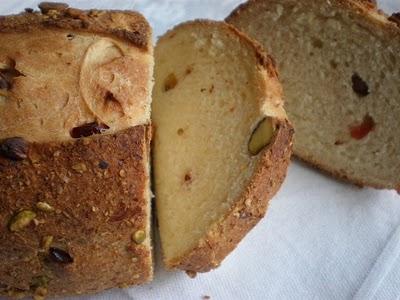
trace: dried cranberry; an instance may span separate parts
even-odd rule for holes
[[[71,137],[76,138],[88,137],[95,134],[101,134],[110,128],[105,124],[94,122],[90,123],[89,123],[73,128],[70,132]]]
[[[57,263],[66,264],[68,264],[73,263],[73,259],[68,252],[65,251],[61,249],[53,247],[50,247],[49,250],[49,256],[51,260]]]
[[[11,87],[11,85],[3,75],[3,74],[0,73],[0,89],[4,89],[9,90]]]
[[[389,18],[389,20],[395,23],[399,26],[400,26],[400,12],[396,13],[393,13]]]
[[[375,123],[373,119],[370,115],[367,114],[364,118],[362,123],[358,125],[352,126],[350,128],[350,133],[353,139],[360,140],[367,136],[375,127]]]
[[[0,155],[12,160],[23,160],[27,158],[28,144],[23,138],[17,137],[12,137],[14,138],[10,138],[3,140],[0,144]]]

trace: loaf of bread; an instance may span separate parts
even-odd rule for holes
[[[153,121],[155,128],[153,166],[155,182],[156,206],[164,260],[167,267],[185,270],[191,275],[217,267],[247,233],[265,214],[269,201],[279,188],[285,177],[290,158],[293,131],[283,108],[282,93],[272,58],[264,54],[257,45],[233,27],[223,22],[193,21],[178,26],[161,37],[155,48],[155,85],[153,91]]]
[[[90,293],[114,287],[145,283],[152,278],[152,252],[150,242],[150,212],[149,153],[151,133],[150,114],[153,62],[150,27],[145,19],[137,12],[105,11],[81,11],[62,4],[42,3],[40,12],[29,11],[15,16],[0,17],[0,281],[0,294],[16,297],[34,295],[37,300],[47,296]]]
[[[252,0],[239,7],[226,20],[257,40],[276,58],[285,93],[287,113],[296,131],[294,146],[294,153],[304,160],[334,175],[362,186],[366,185],[378,188],[400,189],[400,161],[398,157],[400,149],[400,60],[400,29],[396,23],[398,16],[394,15],[390,18],[377,10],[374,1],[359,0],[302,1],[292,0]]]

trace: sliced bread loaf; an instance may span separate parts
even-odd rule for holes
[[[400,189],[400,161],[398,157],[400,149],[400,59],[400,29],[396,23],[396,14],[390,18],[377,11],[374,1],[358,0],[302,1],[292,0],[252,0],[239,7],[226,20],[257,40],[276,58],[284,89],[288,114],[296,130],[294,151],[297,156],[326,171],[360,185],[369,185],[377,188]]]
[[[264,54],[257,45],[225,22],[195,21],[180,25],[161,37],[155,49],[155,85],[153,91],[153,120],[155,127],[153,158],[157,214],[165,263],[168,268],[178,268],[190,272],[205,272],[216,267],[236,246],[249,230],[264,216],[270,199],[276,193],[285,177],[291,154],[292,129],[286,118],[283,106],[281,89],[272,59]]]
[[[46,296],[87,293],[120,286],[144,283],[152,279],[152,261],[150,239],[150,194],[149,185],[150,109],[153,61],[150,26],[140,14],[133,12],[101,11],[82,11],[60,4],[41,4],[41,12],[31,12],[0,18],[0,270],[0,294],[16,297],[34,295],[38,300]]]

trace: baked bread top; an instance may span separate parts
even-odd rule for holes
[[[400,138],[397,134],[400,130],[400,81],[400,31],[398,15],[388,16],[378,10],[374,1],[358,0],[303,1],[287,0],[252,0],[240,6],[226,20],[260,42],[276,59],[285,93],[287,113],[296,131],[294,146],[294,153],[304,160],[338,177],[362,186],[391,189],[399,189],[400,185],[399,160]]]
[[[63,141],[79,136],[85,135],[86,131],[114,133],[136,125],[150,123],[150,111],[153,65],[151,39],[151,30],[148,23],[140,14],[133,12],[107,11],[86,11],[70,8],[65,4],[41,3],[41,12],[26,12],[19,15],[0,18],[0,35],[2,42],[0,56],[0,139],[18,136],[32,142]]]

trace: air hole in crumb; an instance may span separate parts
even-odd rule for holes
[[[166,78],[164,82],[164,91],[166,92],[175,88],[178,83],[178,81],[174,73],[170,73]]]
[[[335,141],[334,145],[338,146],[339,145],[343,145],[344,143],[344,142],[340,140],[336,140],[338,141]]]
[[[107,91],[104,97],[105,101],[112,102],[116,102],[120,103],[119,102],[115,97],[113,93],[109,91]]]
[[[68,40],[70,40],[74,39],[75,36],[73,34],[69,34],[66,36]]]
[[[210,87],[209,92],[210,94],[213,93],[214,89],[214,85],[210,85],[212,86]]]
[[[188,66],[186,69],[185,74],[188,75],[192,73],[193,69],[193,67],[192,66]]]
[[[331,61],[329,62],[331,67],[334,69],[336,69],[338,65],[338,63],[333,60],[329,60]]]
[[[367,96],[370,92],[369,93],[369,88],[366,82],[360,77],[358,73],[354,73],[351,78],[352,82],[352,86],[353,90],[359,97],[363,97]]]
[[[187,172],[184,177],[184,182],[187,183],[191,183],[192,181],[192,176],[191,172]]]
[[[182,136],[184,133],[184,129],[180,128],[177,130],[177,134],[180,136]]]
[[[323,43],[320,39],[316,38],[313,38],[311,44],[312,42],[312,46],[315,48],[319,48],[319,49],[323,48]]]
[[[200,90],[202,93],[206,91],[206,88],[201,88]]]

